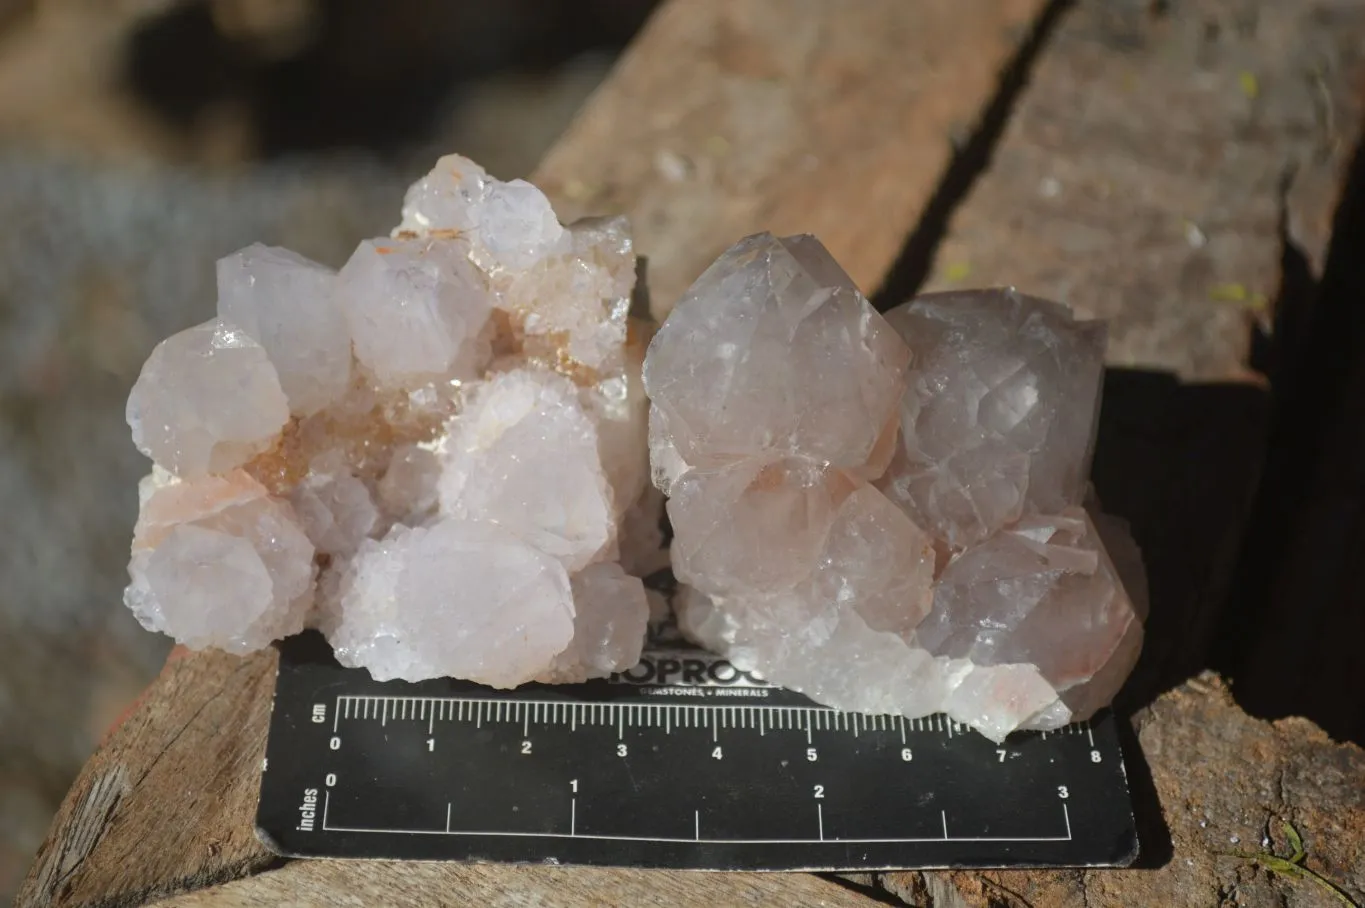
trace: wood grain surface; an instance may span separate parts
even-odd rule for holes
[[[632,219],[640,252],[649,257],[649,280],[655,313],[662,316],[704,267],[735,240],[758,231],[817,234],[863,289],[879,285],[952,158],[954,143],[963,141],[996,91],[1000,77],[1046,5],[1042,0],[846,0],[689,0],[664,5],[538,170],[537,179],[563,217],[626,212]]]
[[[1121,870],[1055,870],[884,874],[877,882],[908,905],[936,908],[1229,908],[1338,908],[1365,900],[1365,749],[1334,742],[1310,722],[1293,718],[1270,723],[1249,717],[1235,704],[1228,686],[1208,672],[1167,693],[1134,717],[1137,747],[1128,748],[1128,773],[1137,801],[1144,854],[1136,868]],[[1318,876],[1267,873],[1270,858],[1292,854],[1289,826],[1305,845],[1304,866]]]
[[[493,908],[582,908],[702,905],[732,908],[767,906],[784,908],[875,908],[877,902],[828,880],[805,874],[694,873],[590,868],[521,867],[510,865],[457,865],[407,863],[299,861],[256,876],[156,903],[159,908],[267,908],[295,904],[358,906]]]
[[[1246,379],[1253,327],[1269,325],[1280,292],[1282,251],[1288,241],[1319,268],[1327,248],[1333,211],[1357,140],[1365,88],[1365,5],[1354,0],[1285,3],[1280,0],[1184,0],[1168,3],[1080,2],[1059,22],[983,173],[951,215],[947,239],[937,248],[927,289],[1010,284],[1110,321],[1109,362],[1121,366],[1169,369],[1190,380]]]
[[[255,838],[253,821],[277,658],[273,650],[242,658],[207,651],[173,659],[131,712],[85,766],[62,805],[16,902],[17,906],[136,904],[161,896],[238,877],[268,867],[274,859]]]

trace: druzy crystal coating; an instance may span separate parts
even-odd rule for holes
[[[153,351],[128,400],[134,443],[157,464],[144,482],[125,601],[144,625],[190,645],[245,653],[309,626],[322,628],[343,664],[366,667],[377,679],[459,676],[507,688],[535,678],[572,682],[630,667],[639,657],[650,607],[641,581],[621,568],[620,528],[647,487],[646,409],[638,372],[647,330],[628,318],[636,265],[628,225],[620,218],[560,225],[546,197],[530,183],[497,181],[468,159],[449,155],[409,191],[395,235],[365,240],[337,273],[286,250],[253,245],[218,262],[218,317],[165,340]]]
[[[1104,354],[1104,326],[1074,319],[1065,307],[1004,289],[923,296],[880,316],[816,239],[759,234],[737,243],[696,281],[652,339],[643,377],[651,403],[649,441],[654,482],[669,495],[674,573],[689,587],[677,602],[683,631],[742,666],[843,710],[921,716],[941,711],[997,740],[1017,728],[1050,729],[1087,716],[1110,700],[1135,663],[1142,639],[1141,619],[1085,505]]]

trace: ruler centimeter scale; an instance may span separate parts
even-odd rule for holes
[[[1136,856],[1136,833],[1114,721],[1108,714],[1049,733],[1018,734],[998,745],[942,716],[914,719],[838,712],[738,670],[722,659],[700,651],[651,652],[632,672],[580,685],[529,685],[509,692],[458,681],[374,682],[365,671],[340,668],[319,636],[308,633],[283,644],[258,816],[258,835],[285,856],[496,861],[741,870],[844,870],[968,866],[1123,866]]]

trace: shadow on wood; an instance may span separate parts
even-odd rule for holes
[[[1333,228],[1333,236],[1320,281],[1314,282],[1303,256],[1285,236],[1285,275],[1274,336],[1259,349],[1272,381],[1273,409],[1265,474],[1238,568],[1233,601],[1219,632],[1223,640],[1217,666],[1232,677],[1239,702],[1251,713],[1271,717],[1303,715],[1340,740],[1365,741],[1365,690],[1358,673],[1361,640],[1365,640],[1365,600],[1359,575],[1365,550],[1365,258],[1365,145],[1358,145]]]
[[[1131,711],[1204,669],[1215,641],[1235,556],[1261,464],[1269,401],[1265,390],[1245,384],[1184,384],[1168,373],[1110,368],[1106,374],[1092,478],[1104,510],[1126,519],[1143,553],[1152,604],[1143,656],[1123,695]]]

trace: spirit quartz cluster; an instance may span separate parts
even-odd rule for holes
[[[750,669],[840,709],[917,716],[943,711],[997,739],[1017,727],[1048,729],[1088,715],[1111,698],[1141,648],[1142,622],[1099,533],[1125,561],[1132,548],[1120,530],[1083,507],[1102,365],[1103,330],[1058,306],[1006,291],[929,295],[880,317],[815,238],[759,235],[738,243],[700,277],[651,342],[641,375],[647,329],[629,317],[636,262],[623,218],[561,226],[545,196],[525,181],[497,182],[471,161],[451,155],[407,192],[401,225],[388,237],[364,241],[338,273],[283,250],[253,245],[218,262],[218,317],[163,341],[147,361],[127,404],[134,441],[156,464],[141,487],[126,602],[144,625],[190,645],[244,653],[310,626],[322,629],[342,664],[367,668],[378,679],[456,676],[507,688],[529,680],[576,681],[631,667],[639,657],[651,604],[638,576],[653,570],[661,538],[648,476],[669,499],[680,625],[688,635]]]
[[[644,366],[653,480],[669,497],[674,573],[686,586],[677,604],[683,631],[741,666],[842,710],[918,716],[942,712],[998,740],[1016,728],[1050,729],[1088,716],[1111,699],[1137,658],[1141,644],[1140,565],[1122,527],[1084,507],[1106,337],[1099,323],[1074,320],[1067,308],[1006,290],[926,295],[879,316],[817,239],[761,234],[737,243],[695,282],[654,337]],[[1135,596],[1129,597],[1100,530],[1129,575]]]
[[[561,226],[544,194],[524,181],[497,182],[471,161],[451,155],[408,191],[400,224],[391,237],[363,241],[338,273],[282,249],[253,245],[218,262],[218,316],[163,341],[152,353],[131,394],[126,411],[136,445],[156,463],[142,485],[125,601],[144,625],[191,645],[246,653],[309,626],[321,627],[343,664],[366,667],[377,679],[456,676],[508,687],[533,679],[570,682],[630,667],[638,659],[650,608],[628,544],[650,533],[623,533],[647,484],[646,407],[638,377],[645,336],[628,316],[636,263],[627,224],[618,218]]]

